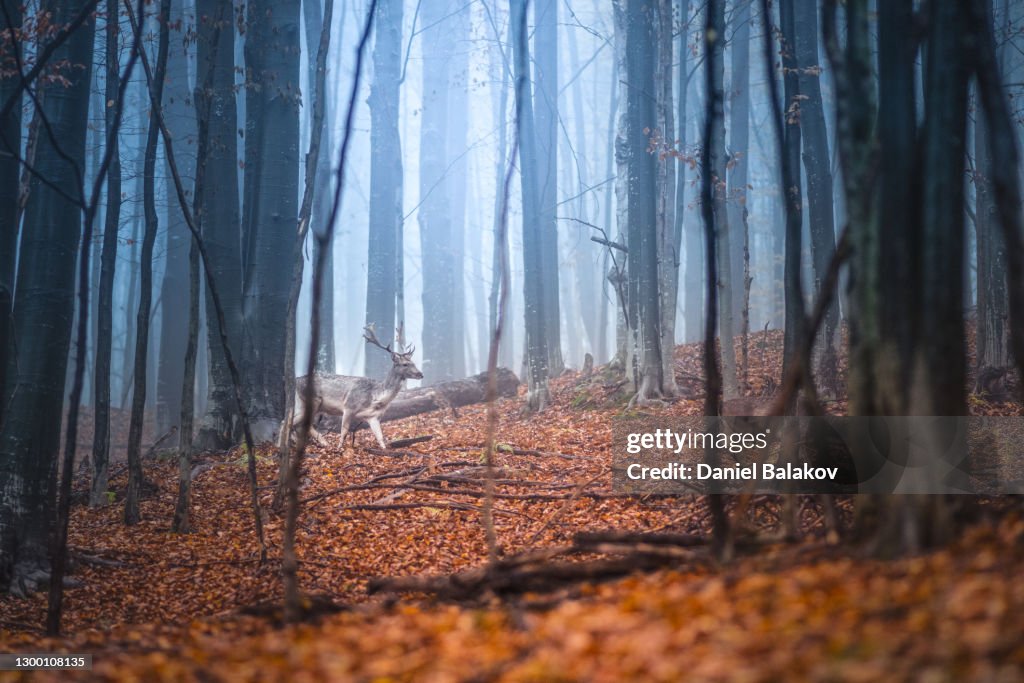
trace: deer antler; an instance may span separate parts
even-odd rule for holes
[[[364,339],[368,342],[384,350],[389,353],[393,353],[392,349],[390,344],[386,346],[382,345],[375,334],[374,324],[370,323],[364,327]]]
[[[411,357],[415,350],[415,346],[407,346],[405,342],[404,326],[404,322],[398,325],[396,329],[396,337],[398,345],[397,353],[405,357]]]

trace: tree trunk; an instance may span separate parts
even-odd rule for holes
[[[558,8],[560,3],[556,0],[536,0],[533,4],[535,24],[534,31],[534,110],[538,167],[537,183],[538,193],[538,218],[540,222],[542,295],[544,299],[544,330],[548,354],[548,371],[556,377],[565,368],[561,350],[559,293],[560,287],[558,238],[556,221],[558,197],[557,178],[557,143],[559,136],[558,84]]]
[[[133,393],[127,452],[129,476],[125,508],[125,523],[130,526],[140,521],[139,498],[143,481],[141,445],[145,414],[147,386],[147,365],[149,350],[150,317],[152,305],[152,284],[153,254],[158,224],[155,194],[155,171],[159,130],[157,116],[150,114],[143,173],[145,227],[140,260],[139,301],[136,329]],[[159,28],[159,40],[154,74],[153,99],[162,106],[169,38],[168,24],[171,0],[161,0],[159,14],[155,17]]]
[[[799,113],[801,99],[794,41],[795,35],[794,0],[780,0],[780,24],[782,39],[782,61],[784,90],[783,111],[785,127],[784,152],[791,172],[789,181],[783,189],[784,193],[783,201],[789,202],[789,210],[785,214],[784,284],[785,318],[783,364],[783,376],[793,363],[799,362],[797,356],[804,336],[805,315],[801,271],[802,239],[802,194],[800,170],[801,135]]]
[[[366,324],[375,326],[378,337],[387,344],[395,339],[396,313],[398,261],[404,256],[398,251],[398,241],[403,221],[403,169],[399,119],[400,83],[402,64],[402,0],[383,0],[377,7],[373,61],[373,81],[368,102],[371,114],[369,247],[367,267]],[[391,362],[385,353],[365,353],[365,376],[383,378],[390,371]]]
[[[189,533],[191,529],[190,517],[192,449],[193,432],[196,362],[199,338],[200,294],[199,265],[199,255],[197,246],[194,241],[189,250],[189,319],[182,381],[179,444],[179,486],[172,524],[172,531],[176,533]]]
[[[740,286],[734,288],[733,312],[740,320],[742,384],[746,387],[749,362],[749,334],[750,328],[749,293],[750,289],[749,268],[749,236],[747,194],[749,163],[750,75],[749,49],[750,45],[750,0],[738,0],[734,6],[733,17],[734,27],[731,44],[731,98],[729,132],[730,167],[728,171],[728,199],[729,225],[740,238],[734,241],[730,263],[733,280],[740,278]]]
[[[964,221],[964,163],[966,147],[968,87],[968,63],[963,57],[968,48],[963,29],[969,18],[957,3],[939,3],[933,12],[929,41],[926,80],[926,113],[923,133],[921,217],[921,236],[915,252],[921,260],[918,288],[922,295],[918,308],[921,318],[920,333],[913,346],[916,356],[913,368],[915,388],[911,403],[915,413],[926,415],[966,415],[966,346],[963,315]]]
[[[15,262],[19,230],[18,219],[19,165],[17,158],[21,152],[21,138],[22,116],[21,97],[17,98],[10,113],[0,121],[0,150],[13,153],[0,154],[0,397],[4,396],[4,390],[12,339],[11,315],[13,310],[15,283]],[[7,31],[9,35],[20,30],[22,25],[22,3],[18,0],[1,0],[3,13],[0,17],[0,30]],[[0,103],[5,103],[13,96],[20,84],[16,78],[2,78],[0,82]],[[0,43],[0,63],[7,64],[15,60],[14,50],[20,50],[20,42],[5,40]],[[6,405],[0,404],[0,424],[3,419],[6,409]]]
[[[505,187],[508,159],[508,98],[511,64],[507,62],[501,43],[501,36],[496,33],[490,53],[492,74],[497,70],[501,71],[500,86],[494,90],[492,101],[498,134],[494,176],[495,197],[493,210],[494,214],[492,233],[493,248],[491,262],[491,280],[488,301],[488,339],[497,325],[501,277],[500,279],[501,263],[509,264],[508,241],[499,239],[502,227],[502,214],[506,200]],[[512,342],[511,337],[500,340],[499,358],[507,365],[511,364],[512,356],[511,352]]]
[[[676,301],[678,306],[678,270],[682,265],[684,282],[683,293],[683,340],[687,343],[697,341],[701,335],[701,268],[700,261],[702,252],[699,225],[687,233],[686,208],[687,160],[681,157],[676,170],[674,226],[675,231],[674,240],[676,245],[677,293]],[[677,128],[675,145],[681,155],[687,153],[688,127],[687,106],[690,75],[688,71],[690,54],[688,39],[690,35],[690,0],[681,0],[678,5],[681,27],[679,31],[676,114]]]
[[[655,131],[656,111],[654,99],[648,94],[655,92],[656,45],[655,12],[641,0],[626,0],[626,46],[627,106],[628,204],[629,208],[627,242],[629,251],[628,292],[630,323],[638,361],[640,382],[636,392],[639,404],[663,396],[661,333],[661,303],[659,292],[657,201],[657,174],[654,155],[648,151]]]
[[[875,119],[875,88],[872,78],[872,63],[869,45],[867,0],[851,0],[846,7],[845,45],[841,46],[837,32],[835,0],[828,0],[824,6],[822,25],[824,43],[835,76],[837,105],[837,147],[842,166],[845,200],[853,254],[848,282],[850,307],[849,322],[849,365],[848,380],[849,410],[852,415],[868,415],[875,412],[873,368],[879,333],[875,320],[878,292],[877,275],[873,267],[876,249],[874,193],[874,165],[878,147],[873,134]],[[882,3],[881,10],[902,12],[907,3]],[[899,40],[908,44],[903,23]],[[904,130],[891,135],[903,135]]]
[[[448,116],[446,185],[449,198],[451,229],[451,255],[454,278],[452,283],[454,288],[448,295],[454,302],[452,321],[451,373],[454,378],[466,376],[466,356],[468,351],[467,328],[465,320],[466,299],[465,274],[465,252],[467,201],[467,138],[469,105],[468,90],[472,81],[468,49],[449,50]],[[471,41],[470,3],[455,3],[450,20],[449,37],[457,43]]]
[[[537,154],[529,66],[530,60],[527,33],[525,0],[512,0],[511,15],[513,42],[517,135],[519,143],[521,189],[523,208],[523,246],[525,327],[527,347],[526,358],[528,387],[527,408],[532,411],[542,410],[550,400],[548,389],[548,367],[549,355],[547,345],[545,302],[543,287],[543,255],[544,245],[539,198],[538,176],[541,168]]]
[[[1008,345],[1008,302],[1006,276],[1006,246],[1000,234],[992,180],[995,171],[991,152],[988,125],[983,116],[976,116],[974,124],[975,171],[973,177],[975,192],[975,220],[977,261],[976,365],[979,370],[986,368],[1004,368],[1010,364]]]
[[[197,0],[197,73],[214,70],[209,90],[199,95],[210,99],[209,148],[205,171],[206,183],[201,207],[203,238],[213,272],[215,285],[224,310],[228,343],[235,358],[239,356],[241,344],[241,300],[242,270],[240,244],[241,234],[237,177],[238,171],[238,128],[234,87],[235,49],[234,14],[229,6],[214,0]],[[205,293],[208,372],[207,412],[199,428],[194,446],[198,450],[226,448],[234,443],[238,434],[236,409],[230,373],[221,347],[219,328],[210,292]]]
[[[305,171],[303,195],[298,215],[293,260],[284,334],[285,350],[282,368],[285,396],[284,425],[295,424],[295,382],[297,315],[305,262],[301,247],[305,243],[309,230],[318,181],[316,174],[317,160],[320,156],[322,136],[325,127],[327,54],[329,50],[330,23],[333,15],[333,0],[324,3],[324,15],[320,25],[311,83],[313,91],[312,100],[309,145],[305,158]],[[313,282],[312,320],[316,322],[317,346],[311,346],[307,360],[316,369],[318,360],[320,311],[326,254],[320,250],[330,248],[330,240],[321,240],[320,235],[329,233],[313,233],[313,242],[319,247],[314,265],[314,276],[319,278],[319,291],[317,280]],[[289,493],[289,481],[296,464],[293,458],[301,458],[300,452],[293,453],[289,447],[290,429],[281,429],[278,434],[278,486],[274,504],[278,508]],[[255,492],[255,468],[251,467],[251,478]]]
[[[706,100],[704,130],[705,147],[701,164],[701,204],[706,250],[706,290],[707,296],[703,356],[703,367],[705,375],[705,415],[712,416],[721,414],[722,400],[722,377],[714,346],[718,312],[722,309],[718,297],[717,265],[721,262],[717,237],[725,232],[715,226],[726,221],[724,200],[715,201],[716,186],[725,180],[724,86],[723,82],[725,31],[724,0],[707,0],[704,36],[706,64]],[[709,500],[713,523],[713,543],[720,557],[724,555],[728,532],[728,519],[725,513],[723,495],[710,495]],[[713,444],[707,448],[705,458],[713,466],[719,462],[719,453]]]
[[[92,450],[93,473],[90,494],[90,505],[99,506],[107,503],[109,447],[109,429],[113,311],[113,291],[116,266],[121,203],[121,169],[118,136],[110,136],[116,121],[116,107],[106,107],[105,112],[105,139],[110,141],[112,147],[106,181],[107,185],[99,287],[97,293],[97,326],[94,369],[94,426]],[[105,101],[117,102],[119,75],[118,42],[118,25],[115,21],[106,26]],[[107,0],[107,16],[119,17],[118,0]],[[116,106],[124,106],[119,101]]]
[[[321,327],[317,351],[317,367],[328,372],[334,372],[336,368],[334,341],[334,259],[333,248],[329,248],[324,261],[324,287],[320,304]],[[333,151],[332,124],[328,124],[322,131],[323,140],[316,162],[315,178],[322,190],[314,195],[311,224],[320,230],[324,229],[323,223],[329,219],[331,208],[331,175],[330,168]],[[306,36],[306,57],[308,72],[307,84],[311,92],[316,86],[316,57],[319,39],[323,26],[323,3],[318,0],[310,0],[302,3],[303,16]],[[325,97],[325,119],[333,123],[332,97]],[[312,259],[316,262],[321,246],[314,239]]]
[[[246,92],[246,131],[243,212],[243,266],[242,311],[245,341],[242,347],[242,373],[246,379],[247,412],[252,420],[253,436],[257,442],[268,440],[277,431],[284,416],[285,393],[281,379],[285,356],[285,330],[292,273],[283,263],[291,263],[300,246],[294,239],[298,213],[299,151],[299,112],[301,101],[299,86],[299,0],[256,0],[247,5],[246,68],[251,83]]]
[[[799,3],[794,20],[796,61],[799,71],[798,87],[802,99],[799,106],[799,122],[803,147],[803,162],[806,175],[810,242],[814,280],[812,291],[816,296],[820,290],[836,247],[834,220],[834,196],[830,157],[821,88],[821,66],[819,56],[817,3]],[[833,399],[838,393],[838,357],[836,348],[839,319],[838,297],[832,296],[818,337],[816,359],[819,394]]]
[[[681,237],[676,230],[675,218],[676,162],[667,152],[672,146],[675,127],[673,94],[674,30],[672,0],[660,0],[655,18],[656,50],[655,89],[656,94],[655,129],[659,138],[654,155],[656,172],[656,213],[659,316],[658,326],[661,368],[661,389],[664,396],[676,396],[680,392],[675,380],[675,344]]]
[[[989,132],[989,152],[992,156],[992,183],[1006,250],[1009,317],[1011,352],[1019,374],[1024,375],[1024,236],[1024,217],[1021,212],[1020,167],[1019,154],[1016,142],[1017,130],[998,77],[999,69],[993,33],[987,14],[977,6],[971,5],[969,17],[975,40],[975,70],[984,110],[985,122]]]
[[[185,372],[182,350],[188,344],[189,316],[189,265],[190,237],[181,212],[173,203],[169,203],[167,214],[165,268],[160,290],[161,312],[158,375],[156,385],[156,434],[163,435],[174,425],[179,425],[182,406],[182,378]],[[196,125],[188,72],[191,50],[176,39],[171,41],[168,58],[164,116],[175,143],[176,160],[183,176],[191,181],[196,174]],[[191,12],[184,0],[172,0],[170,22],[178,37],[188,30]],[[165,177],[170,177],[170,171],[165,171]]]
[[[134,381],[134,342],[137,332],[136,325],[139,300],[139,253],[144,233],[144,219],[140,216],[136,205],[134,210],[129,209],[133,215],[125,222],[130,222],[131,230],[128,242],[126,270],[127,286],[123,292],[123,299],[120,308],[124,315],[124,324],[121,339],[120,395],[118,405],[121,410],[129,409],[129,400]],[[137,148],[140,152],[138,162],[134,168],[129,167],[129,172],[136,175],[134,197],[143,195],[143,175],[145,142],[143,137],[143,142]],[[119,290],[115,281],[115,292]]]
[[[724,116],[714,118],[714,129],[708,145],[718,145],[711,153],[713,161],[712,171],[715,227],[718,250],[718,274],[716,284],[721,292],[718,298],[719,342],[722,365],[722,389],[724,398],[728,400],[738,396],[737,368],[734,341],[735,336],[734,303],[736,290],[732,262],[734,237],[727,210],[727,179],[728,155],[725,142]],[[713,85],[709,86],[724,92],[724,59],[714,60],[712,75]],[[716,49],[724,49],[723,42],[715,41]],[[711,68],[710,61],[705,68]]]
[[[575,283],[578,300],[580,316],[585,338],[581,336],[575,345],[580,354],[589,349],[603,361],[603,349],[598,353],[600,307],[603,303],[599,290],[599,285],[603,277],[596,265],[599,261],[599,253],[588,239],[578,242],[573,252]],[[587,209],[589,195],[586,191],[591,181],[584,173],[589,167],[589,150],[587,146],[587,119],[584,113],[584,96],[582,78],[575,78],[572,87],[574,130],[573,151],[578,164],[576,190],[577,198],[574,204],[574,216],[582,220],[590,220]],[[577,75],[580,71],[579,53],[575,31],[568,31],[571,70]]]
[[[877,330],[877,356],[872,364],[873,408],[879,414],[897,415],[906,414],[909,407],[909,391],[920,307],[915,299],[920,285],[918,267],[919,226],[918,179],[919,164],[916,123],[914,66],[916,51],[913,41],[907,40],[906,28],[913,19],[913,3],[908,0],[894,0],[879,7],[879,116],[878,135],[880,148],[878,192],[879,202],[871,242],[864,245],[873,261],[874,279],[878,284],[874,326]],[[928,173],[941,171],[928,168]]]
[[[456,281],[462,274],[455,266],[456,246],[452,221],[450,181],[447,177],[449,158],[449,99],[450,51],[445,44],[452,29],[447,1],[422,4],[420,21],[423,27],[421,32],[423,93],[419,165],[421,202],[418,210],[423,272],[423,371],[426,384],[455,378],[456,350],[462,351],[463,339],[455,337],[457,309],[461,309],[462,302],[455,299],[458,289]]]
[[[636,391],[638,384],[634,358],[634,343],[629,312],[631,303],[628,299],[628,260],[625,255],[609,252],[612,263],[606,278],[610,283],[615,293],[616,309],[616,353],[611,365],[621,368],[631,391]],[[612,145],[616,173],[614,181],[616,241],[620,244],[625,243],[629,225],[628,184],[629,177],[628,138],[628,120],[626,100],[613,89],[614,98],[613,116],[617,115],[613,136]],[[627,17],[625,5],[626,0],[614,0],[613,7],[615,26],[615,85],[628,83],[627,64]]]
[[[3,397],[5,413],[0,433],[0,589],[22,594],[32,591],[48,576],[49,544],[55,506],[55,480],[71,327],[74,314],[75,271],[81,221],[80,207],[33,176],[25,214],[12,323],[18,361],[9,363]],[[84,168],[94,24],[86,21],[54,52],[52,63],[75,65],[60,72],[69,83],[49,90],[42,109],[66,158],[57,153],[48,135],[40,136],[34,168],[45,178],[75,196],[82,190],[77,173]],[[80,9],[77,2],[54,2],[52,21],[58,26],[70,21]]]

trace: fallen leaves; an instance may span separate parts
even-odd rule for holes
[[[304,473],[298,547],[300,582],[318,619],[302,626],[279,628],[281,519],[270,508],[276,473],[270,449],[256,453],[271,559],[261,566],[249,512],[243,452],[207,454],[193,484],[193,535],[169,533],[177,482],[177,463],[156,459],[144,466],[159,490],[142,502],[143,523],[126,529],[118,506],[73,509],[70,539],[78,587],[66,591],[66,639],[45,640],[35,628],[43,622],[46,595],[0,599],[0,650],[93,652],[96,670],[79,677],[106,680],[558,680],[616,681],[625,680],[1024,680],[1024,582],[1018,581],[1024,555],[1024,521],[1012,514],[978,525],[945,551],[888,563],[869,561],[822,542],[821,513],[811,499],[799,509],[806,542],[764,550],[724,567],[681,559],[672,568],[602,583],[569,584],[552,594],[527,593],[502,602],[483,596],[471,607],[406,598],[368,596],[370,577],[452,573],[481,567],[488,553],[480,520],[482,406],[469,406],[455,419],[442,411],[391,423],[389,438],[435,435],[433,439],[403,446],[404,456],[374,454],[369,434],[358,435],[359,448],[343,450],[337,435],[327,435],[327,448],[313,448]],[[700,498],[609,498],[610,423],[627,399],[597,371],[589,380],[570,374],[552,381],[552,407],[538,416],[522,417],[518,400],[501,400],[497,438],[496,531],[507,556],[530,548],[552,551],[583,531],[609,530],[706,536],[711,522]],[[698,414],[699,348],[691,345],[676,352],[681,384],[692,396],[649,411],[660,414]],[[777,363],[781,338],[751,335],[751,394],[772,384],[759,374]],[[778,527],[778,502],[762,495],[751,500],[747,514],[754,529]],[[35,673],[33,680],[69,681],[67,672]],[[331,603],[346,609],[331,615]],[[125,484],[120,473],[111,489]]]

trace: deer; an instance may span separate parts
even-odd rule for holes
[[[369,378],[315,378],[313,389],[313,414],[342,415],[342,442],[351,431],[354,444],[355,429],[362,421],[366,421],[381,448],[387,449],[379,419],[409,379],[423,379],[423,374],[411,360],[416,347],[401,351],[393,351],[391,344],[383,345],[376,336],[373,324],[364,327],[364,340],[390,354],[393,365],[384,382]],[[297,395],[295,417],[292,424],[292,429],[296,428],[301,420],[307,377],[297,379]],[[316,429],[311,427],[311,437],[318,443],[322,443],[322,437]]]

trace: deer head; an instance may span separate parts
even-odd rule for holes
[[[390,343],[386,346],[382,345],[376,336],[373,324],[369,324],[364,329],[364,336],[365,340],[390,354],[393,364],[392,373],[396,375],[399,379],[423,379],[423,374],[413,363],[412,356],[416,348],[412,347],[405,351],[393,351]]]
[[[392,353],[391,356],[393,364],[393,371],[398,373],[398,375],[404,379],[422,379],[424,374],[416,367],[411,358],[415,347],[409,349],[409,351],[402,353]]]

